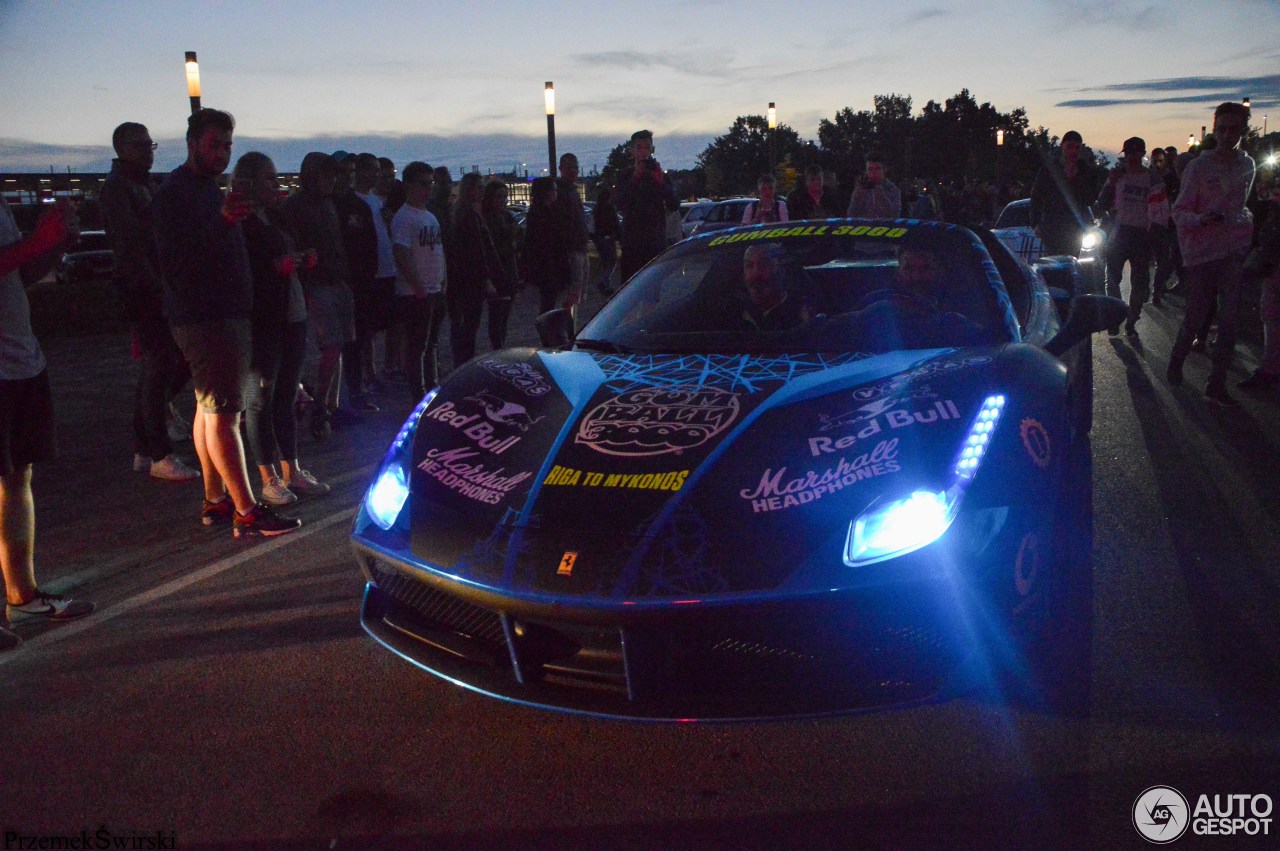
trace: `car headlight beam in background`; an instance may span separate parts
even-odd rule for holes
[[[844,551],[845,565],[852,567],[865,566],[917,550],[940,538],[957,516],[964,493],[976,474],[987,452],[1006,400],[1003,395],[992,395],[985,399],[962,443],[952,467],[952,480],[948,488],[938,491],[918,490],[901,499],[873,504],[850,524]]]
[[[390,530],[397,520],[409,494],[410,473],[413,439],[421,416],[438,393],[438,387],[428,392],[414,409],[393,440],[365,497],[365,510],[376,525],[385,530]]]
[[[1105,240],[1105,234],[1102,229],[1095,227],[1090,227],[1085,232],[1081,241],[1081,251],[1092,252],[1100,248]]]

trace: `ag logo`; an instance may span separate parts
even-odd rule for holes
[[[1190,814],[1186,799],[1177,790],[1167,786],[1153,786],[1143,791],[1133,804],[1132,820],[1136,830],[1147,840],[1156,844],[1167,844],[1179,838],[1188,828]]]

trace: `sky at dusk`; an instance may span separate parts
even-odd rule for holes
[[[941,102],[964,88],[1003,112],[1024,106],[1032,126],[1046,126],[1054,136],[1076,128],[1090,145],[1114,156],[1124,138],[1140,134],[1151,144],[1184,146],[1222,100],[1251,97],[1257,126],[1269,112],[1280,122],[1280,7],[1278,0],[1150,2],[1135,0],[1048,0],[877,3],[817,0],[788,5],[760,0],[667,0],[541,3],[365,0],[361,2],[179,2],[0,0],[0,171],[107,170],[111,130],[124,119],[145,123],[159,143],[156,170],[172,169],[186,156],[181,137],[189,111],[182,60],[187,49],[199,52],[204,105],[228,110],[237,117],[236,154],[257,148],[273,155],[282,170],[294,170],[306,150],[349,149],[458,167],[505,171],[524,161],[532,174],[547,164],[543,82],[555,81],[557,150],[577,152],[586,172],[641,126],[655,131],[658,159],[668,168],[691,168],[698,153],[740,115],[764,113],[769,100],[777,103],[779,121],[816,140],[818,123],[845,107],[871,110],[874,94],[910,95],[917,113],[931,99]]]

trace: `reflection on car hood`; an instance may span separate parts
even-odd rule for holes
[[[909,351],[874,356],[803,354],[781,356],[617,355],[524,350],[503,351],[477,360],[450,378],[418,424],[411,479],[412,545],[415,556],[461,578],[510,593],[573,595],[584,601],[656,600],[776,588],[812,559],[829,558],[833,539],[843,540],[850,521],[877,497],[941,483],[985,394],[997,349]]]

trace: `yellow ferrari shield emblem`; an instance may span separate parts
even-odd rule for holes
[[[570,576],[572,573],[574,565],[579,553],[572,551],[566,551],[561,561],[557,570],[557,575]]]

